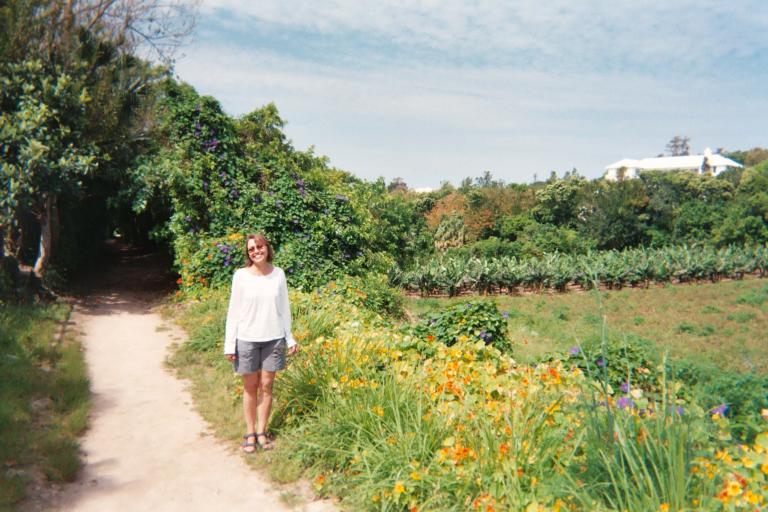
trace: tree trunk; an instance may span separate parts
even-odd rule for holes
[[[52,246],[51,213],[55,200],[55,196],[47,195],[44,200],[44,205],[38,216],[40,227],[40,240],[37,259],[34,266],[34,272],[37,277],[42,279],[50,258]]]

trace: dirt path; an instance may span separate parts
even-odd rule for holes
[[[311,502],[292,509],[281,502],[278,491],[245,464],[241,455],[209,435],[206,424],[191,407],[192,400],[183,383],[163,368],[163,363],[169,345],[184,335],[178,331],[165,329],[159,315],[151,310],[160,295],[156,280],[167,278],[145,269],[158,267],[151,261],[129,254],[121,256],[119,265],[109,268],[99,287],[88,294],[87,299],[78,306],[73,317],[75,328],[81,331],[91,380],[93,399],[91,425],[82,442],[85,459],[85,467],[78,482],[64,487],[54,501],[53,510],[70,511],[208,511],[217,510],[238,511],[333,510],[327,502]]]

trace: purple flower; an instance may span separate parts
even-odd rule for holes
[[[607,366],[607,362],[605,358],[603,357],[601,357],[597,359],[596,364],[599,367],[604,368]]]
[[[510,315],[508,311],[505,311],[501,313],[501,314],[503,318],[508,319]]]
[[[580,351],[580,349],[578,346],[574,346],[570,348],[568,352],[570,356],[575,356],[579,355]]]
[[[486,331],[481,331],[478,336],[482,339],[485,340],[487,335]]]
[[[624,393],[628,393],[630,389],[629,383],[627,382],[623,382],[620,387],[620,390]]]
[[[621,409],[628,409],[634,407],[634,404],[631,398],[624,396],[622,396],[616,400],[616,407],[620,408]]]
[[[729,407],[727,404],[723,403],[713,408],[708,411],[711,415],[718,415],[725,416],[725,415],[729,409]]]
[[[219,140],[214,137],[202,143],[202,149],[205,151],[215,151],[219,144]]]
[[[670,405],[669,410],[671,413],[675,413],[681,416],[684,414],[684,408],[681,406],[671,406]]]

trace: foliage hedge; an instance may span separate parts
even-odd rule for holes
[[[467,291],[479,293],[514,293],[521,289],[543,290],[548,288],[563,291],[572,284],[589,290],[595,286],[617,289],[627,286],[646,286],[651,283],[682,282],[705,280],[716,281],[723,278],[741,278],[752,273],[764,277],[768,268],[768,244],[752,246],[730,246],[718,249],[710,246],[672,246],[655,249],[647,248],[590,252],[582,255],[548,254],[541,258],[519,258],[509,257],[483,259],[459,257],[436,257],[406,270],[394,266],[389,270],[390,283],[426,295],[438,293],[454,296]]]

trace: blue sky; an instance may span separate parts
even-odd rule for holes
[[[622,158],[657,156],[676,133],[689,136],[694,153],[709,148],[739,149],[768,145],[768,93],[768,2],[761,0],[710,1],[706,0],[552,0],[545,3],[530,1],[380,1],[202,0],[199,23],[192,41],[180,50],[175,73],[202,93],[216,97],[228,113],[238,116],[273,101],[287,121],[286,133],[299,150],[314,146],[316,154],[328,156],[331,164],[366,179],[402,177],[410,187],[438,187],[443,179],[458,184],[465,176],[476,177],[487,171],[507,182],[526,182],[576,168],[590,179],[601,175],[605,166]]]

